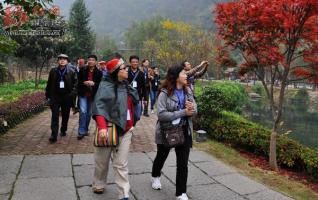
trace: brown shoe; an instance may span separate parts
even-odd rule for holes
[[[99,188],[93,187],[93,192],[97,194],[103,194],[104,192],[104,188]]]

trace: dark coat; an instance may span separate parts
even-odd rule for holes
[[[139,99],[142,100],[144,97],[145,99],[147,94],[145,84],[145,78],[144,73],[140,70],[138,69],[136,73],[138,73],[137,78],[136,76],[135,80],[137,83],[137,90],[139,95]],[[131,68],[129,68],[128,75],[128,80],[129,84],[133,85],[132,84],[132,82],[134,78],[134,76],[132,72]]]
[[[143,70],[145,82],[145,86],[147,90],[150,90],[150,83],[151,81],[149,77],[149,69],[145,69],[145,67]]]
[[[102,72],[95,67],[93,71],[93,82],[96,84],[92,87],[90,87],[83,84],[85,83],[83,82],[88,81],[88,74],[89,70],[88,67],[83,67],[85,68],[81,68],[78,74],[78,96],[84,97],[85,93],[87,92],[91,92],[93,100],[97,91],[103,75]]]
[[[52,100],[61,98],[61,96],[58,92],[58,85],[60,81],[60,77],[58,73],[59,68],[55,67],[50,70],[49,76],[47,84],[45,91],[46,98]],[[77,86],[78,82],[77,77],[77,73],[69,67],[66,67],[66,72],[63,77],[63,80],[65,84],[66,95],[67,97],[71,99],[77,96]]]
[[[161,84],[160,79],[160,75],[156,74],[155,73],[154,79],[151,80],[151,89],[154,91],[158,91],[160,84]]]

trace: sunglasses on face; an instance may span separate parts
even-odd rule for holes
[[[123,70],[128,71],[129,67],[128,66],[124,66],[119,68],[121,69],[119,70]]]

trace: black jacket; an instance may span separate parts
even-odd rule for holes
[[[145,82],[145,85],[146,89],[150,90],[150,84],[151,80],[149,78],[149,69],[145,69],[145,67],[143,70]]]
[[[151,80],[151,89],[154,91],[158,91],[160,84],[161,84],[160,79],[160,75],[156,74],[154,75],[154,79]]]
[[[139,95],[139,99],[142,100],[144,98],[145,98],[146,93],[145,82],[145,77],[143,72],[138,69],[136,73],[135,72],[136,77],[135,80],[137,83],[137,90]],[[134,74],[131,69],[132,68],[129,68],[128,75],[128,81],[131,86],[133,86]]]
[[[94,98],[102,78],[102,72],[95,67],[93,71],[93,82],[96,84],[92,87],[90,87],[83,84],[85,83],[83,82],[88,81],[88,70],[89,72],[88,66],[81,68],[78,74],[78,96],[84,97],[82,96],[84,96],[86,92],[91,92],[92,96],[92,98]]]
[[[45,91],[46,98],[51,99],[56,99],[60,97],[61,97],[61,95],[58,90],[60,80],[59,69],[60,68],[56,67],[51,69],[49,75],[47,85]],[[70,98],[72,98],[76,97],[77,93],[77,86],[78,82],[77,77],[77,73],[69,67],[66,67],[66,71],[64,75],[63,74],[63,79],[65,86],[65,93],[64,98],[66,94],[66,96]]]

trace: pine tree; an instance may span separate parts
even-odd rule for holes
[[[84,0],[76,0],[73,4],[71,9],[70,11],[69,26],[70,32],[74,39],[74,43],[70,46],[70,50],[69,55],[73,61],[74,60],[80,57],[85,57],[93,52],[95,44],[95,35],[94,33],[89,25],[90,17],[90,13],[87,9]]]

